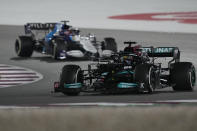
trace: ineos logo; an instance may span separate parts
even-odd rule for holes
[[[173,12],[171,13],[151,13],[135,14],[129,14],[116,16],[112,16],[108,17],[111,19],[115,19],[132,20],[136,20],[153,21],[176,21],[180,23],[189,24],[197,24],[197,12]]]

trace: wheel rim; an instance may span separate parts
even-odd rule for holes
[[[152,66],[149,70],[149,91],[151,92],[155,91],[154,90],[155,76],[153,70],[152,71],[153,67]]]
[[[75,81],[73,82],[77,83],[78,81],[78,77],[80,69],[81,68],[79,68],[76,73],[75,77]]]
[[[196,78],[195,69],[194,66],[189,74],[190,75],[190,79],[191,87],[195,87],[194,86],[196,82]]]
[[[18,39],[17,38],[15,45],[15,50],[18,55],[19,55],[21,48],[21,46]]]

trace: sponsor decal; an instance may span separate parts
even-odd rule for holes
[[[135,83],[129,83],[121,82],[116,86],[119,88],[130,88],[137,87],[137,84]]]
[[[197,12],[167,12],[165,13],[150,13],[134,14],[127,14],[123,15],[113,16],[107,17],[111,19],[130,20],[134,20],[151,21],[175,21],[179,23],[190,24],[197,24]]]
[[[134,74],[134,72],[130,71],[123,71],[121,72],[116,73],[118,74]],[[132,66],[128,66],[130,67]],[[130,69],[131,68],[129,68],[129,69]]]
[[[154,53],[169,53],[173,52],[173,49],[175,48],[171,47],[156,47],[158,48],[154,48]],[[145,52],[150,53],[152,49],[148,47],[143,47],[143,52]]]
[[[50,29],[54,28],[56,23],[28,23],[27,22],[26,27],[28,27],[33,30],[38,30],[41,29],[39,30],[46,29]]]
[[[80,83],[75,83],[71,84],[64,84],[64,87],[67,88],[81,88],[82,86],[82,84]]]
[[[105,76],[108,75],[108,72],[105,72],[101,74],[101,76]]]

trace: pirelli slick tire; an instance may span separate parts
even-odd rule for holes
[[[78,95],[80,93],[81,89],[81,87],[75,88],[66,88],[65,85],[77,84],[81,84],[83,83],[83,79],[82,79],[83,77],[81,69],[78,65],[65,65],[62,70],[62,72],[60,78],[60,87],[62,91],[62,93],[64,93],[66,95]]]
[[[178,91],[192,91],[194,88],[196,81],[196,73],[194,65],[190,62],[178,62],[171,65],[170,76],[171,83],[173,90]]]
[[[23,57],[31,57],[33,53],[34,47],[34,43],[32,39],[32,37],[28,36],[20,36],[16,39],[15,44],[15,51],[18,56]]]
[[[141,65],[137,65],[134,71],[134,79],[136,83],[144,85],[143,86],[143,91],[141,88],[140,91],[142,90],[143,92],[152,93],[153,93],[156,87],[157,85],[158,87],[159,79],[157,77],[156,73],[154,71],[154,67],[150,64],[139,64]]]
[[[114,52],[117,52],[117,43],[116,43],[114,38],[109,37],[105,37],[107,38],[104,38],[104,42],[102,44],[102,48],[101,46],[102,50],[110,50]]]
[[[61,56],[59,55],[63,52],[66,52],[66,45],[64,40],[59,38],[56,38],[55,43],[53,47],[53,52],[52,57],[57,60],[60,59]]]

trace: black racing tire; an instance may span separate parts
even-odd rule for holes
[[[172,67],[170,71],[170,79],[172,87],[174,91],[192,91],[194,88],[196,81],[196,73],[194,65],[190,62],[178,62],[171,65],[171,67]]]
[[[56,60],[58,60],[60,56],[60,53],[63,51],[65,51],[66,53],[67,49],[67,45],[64,40],[60,38],[56,38],[55,41],[55,43],[53,47],[53,52],[52,57]]]
[[[104,37],[104,42],[102,44],[102,48],[101,46],[102,50],[110,50],[114,52],[117,52],[117,44],[114,38],[110,37],[106,37],[105,39]]]
[[[83,82],[83,75],[81,69],[78,65],[66,65],[62,68],[62,72],[60,78],[60,87],[62,91],[63,94],[68,95],[78,95],[80,93],[81,89],[82,88],[71,88],[73,89],[68,88],[66,89],[64,88],[64,84],[65,84],[81,83],[82,84]]]
[[[28,36],[20,36],[16,39],[15,44],[15,51],[18,56],[23,57],[31,57],[33,53],[34,47],[34,43],[32,37]]]
[[[134,81],[139,84],[143,84],[144,89],[142,91],[145,92],[145,91],[149,93],[153,93],[155,89],[158,85],[159,82],[160,84],[158,77],[157,79],[158,75],[157,76],[155,72],[154,73],[154,69],[153,65],[149,64],[140,64],[136,66],[134,72]],[[141,89],[139,90],[141,91]]]

